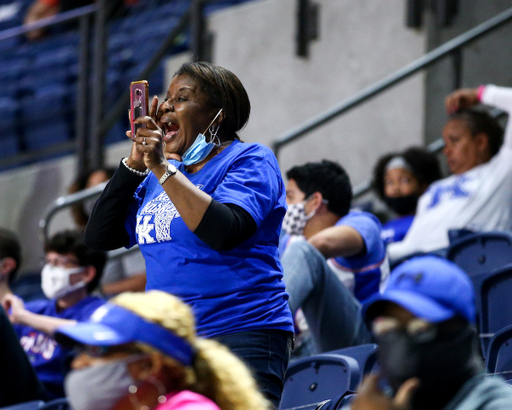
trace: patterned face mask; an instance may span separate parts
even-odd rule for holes
[[[289,205],[287,212],[284,217],[283,221],[282,228],[287,234],[292,235],[302,235],[306,224],[308,220],[312,218],[316,213],[318,209],[316,209],[308,214],[306,214],[305,205],[308,201],[312,199],[313,195],[311,195],[303,201],[299,203]]]

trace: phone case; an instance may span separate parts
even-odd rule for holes
[[[134,124],[133,121],[139,117],[148,115],[149,82],[145,80],[135,81],[130,84],[130,102],[131,124],[132,138],[135,138],[137,129],[141,127],[145,127],[145,124]]]

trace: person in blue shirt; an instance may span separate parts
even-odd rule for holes
[[[64,397],[63,383],[73,352],[59,345],[52,336],[59,326],[68,325],[87,320],[94,310],[105,302],[101,299],[90,295],[96,288],[101,278],[102,271],[106,261],[106,255],[102,252],[95,251],[88,248],[83,241],[81,233],[76,231],[64,231],[54,235],[45,245],[46,260],[42,273],[42,289],[49,300],[36,300],[25,304],[20,298],[12,294],[7,294],[1,302],[18,335],[20,342],[38,377],[48,392],[50,398]]]
[[[197,329],[200,336],[216,339],[228,347],[252,368],[261,390],[278,407],[291,345],[293,326],[284,285],[278,247],[282,219],[286,211],[285,188],[276,158],[268,148],[260,144],[242,143],[236,133],[249,121],[250,103],[246,91],[238,78],[228,70],[208,63],[185,63],[174,76],[164,101],[159,107],[156,96],[152,102],[149,116],[135,119],[136,125],[142,124],[135,136],[126,133],[134,141],[130,157],[123,160],[93,209],[85,234],[86,243],[94,249],[107,250],[138,244],[145,259],[147,279],[146,290],[161,290],[176,295],[192,307],[197,320]]]
[[[369,213],[350,211],[352,190],[349,178],[345,171],[339,164],[325,160],[319,163],[309,163],[290,169],[287,173],[288,182],[286,191],[289,208],[283,223],[284,233],[281,237],[282,262],[287,290],[290,296],[289,303],[292,313],[302,309],[317,350],[323,352],[368,342],[371,338],[362,320],[360,304],[378,291],[386,282],[389,272],[385,246],[380,237],[381,225],[377,218]]]
[[[382,238],[386,244],[402,241],[413,221],[419,197],[425,192],[431,183],[442,177],[439,162],[436,155],[420,147],[411,147],[400,153],[393,153],[387,154],[380,158],[373,171],[374,176],[372,185],[377,195],[397,216],[383,225],[382,232]]]

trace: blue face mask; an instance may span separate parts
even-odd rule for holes
[[[185,152],[182,157],[182,161],[185,166],[195,164],[203,160],[208,156],[215,146],[220,145],[220,141],[217,136],[217,134],[219,127],[217,127],[215,131],[210,131],[211,137],[210,142],[206,142],[206,136],[202,133],[198,134],[198,135],[194,142]],[[223,110],[221,108],[205,131],[205,133],[207,132]],[[217,139],[217,143],[213,142]]]

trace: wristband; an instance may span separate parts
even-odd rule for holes
[[[477,93],[477,97],[480,103],[482,101],[482,97],[486,87],[484,85],[480,85],[482,86],[479,86],[477,90],[478,90]]]

